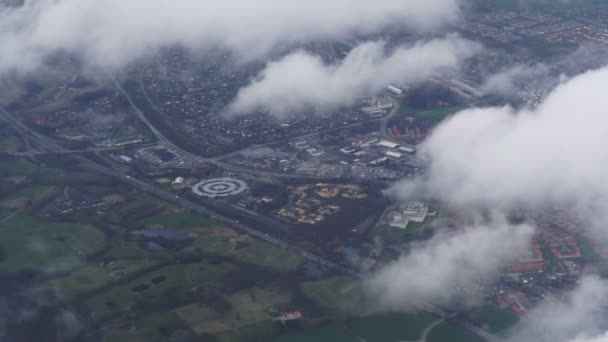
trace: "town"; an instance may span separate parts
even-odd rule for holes
[[[374,335],[386,328],[390,340],[455,341],[497,341],[542,304],[556,299],[562,302],[590,270],[603,274],[608,264],[608,249],[590,232],[594,217],[582,216],[575,206],[507,207],[509,224],[536,226],[529,248],[492,274],[470,282],[446,284],[462,301],[436,304],[420,303],[408,311],[382,312],[365,290],[365,279],[439,239],[466,233],[472,216],[490,217],[489,209],[465,209],[424,193],[395,193],[395,185],[427,175],[430,163],[425,144],[440,126],[464,109],[492,107],[535,109],[566,79],[608,65],[608,4],[540,10],[467,7],[461,19],[449,27],[460,36],[482,42],[483,50],[457,68],[443,68],[422,81],[382,83],[382,90],[357,99],[349,105],[274,115],[263,110],[238,115],[227,111],[240,90],[259,78],[267,64],[257,59],[242,60],[221,49],[194,53],[178,46],[163,48],[160,52],[126,67],[123,76],[102,80],[88,78],[60,56],[66,75],[28,81],[28,92],[0,104],[0,236],[0,275],[8,287],[20,289],[7,306],[36,310],[49,315],[68,308],[84,320],[76,338],[124,341],[313,341],[319,331],[342,341],[390,341]],[[362,33],[355,39],[331,39],[318,43],[297,42],[292,51],[305,51],[330,64],[342,60],[359,40],[383,39],[389,47],[415,43],[430,36],[388,29],[380,33]],[[512,92],[492,91],[487,78],[523,65],[541,71],[515,79]],[[399,330],[403,322],[414,322],[411,334]],[[46,332],[18,331],[29,337]],[[473,305],[465,300],[470,297],[482,299]]]

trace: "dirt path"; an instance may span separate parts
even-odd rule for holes
[[[420,342],[426,342],[429,334],[435,327],[445,321],[443,320],[445,319],[441,319],[436,321],[427,327],[424,331],[422,336],[420,340]]]
[[[440,324],[446,320],[444,319],[440,319],[433,322],[433,323],[426,327],[422,334],[421,338],[419,340],[411,341],[399,341],[402,342],[426,342],[428,337],[428,336],[433,329]]]

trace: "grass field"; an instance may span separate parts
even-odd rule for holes
[[[73,264],[84,259],[88,255],[97,251],[104,246],[105,237],[103,233],[91,226],[87,225],[47,222],[32,216],[21,214],[10,217],[0,224],[0,247],[3,253],[3,258],[0,262],[0,271],[18,271],[26,269],[43,269],[50,270],[57,267],[63,267],[68,263]]]
[[[417,111],[414,115],[416,118],[424,120],[432,124],[438,124],[450,115],[451,111],[448,109],[441,108],[439,109]]]
[[[301,256],[249,236],[240,234],[230,229],[223,227],[203,216],[199,215],[183,213],[177,213],[156,216],[143,220],[144,224],[186,231],[195,240],[186,250],[193,251],[199,250],[224,256],[231,256],[243,262],[272,268],[281,271],[288,271],[296,269],[304,260]]]
[[[142,136],[145,140],[152,141],[156,141],[156,136],[143,124],[135,126],[131,125],[126,125],[122,124],[124,125],[120,125],[116,131],[114,131],[111,138],[113,139],[117,139],[136,136]]]
[[[343,328],[336,326],[327,327],[305,330],[307,331],[288,333],[276,338],[272,342],[347,342],[358,342],[358,340],[348,334]]]
[[[337,276],[317,281],[305,282],[301,284],[301,288],[304,294],[320,306],[324,307],[337,313],[348,315],[355,313],[358,315],[363,315],[373,310],[358,282],[353,278],[345,276]]]
[[[155,265],[155,261],[143,259],[144,260],[125,260],[113,261],[104,265],[100,263],[90,263],[83,267],[71,273],[67,276],[51,280],[46,286],[54,290],[59,300],[69,300],[88,291],[98,289],[120,280],[134,273],[145,269]]]
[[[2,206],[10,208],[21,208],[25,207],[26,203],[30,200],[34,203],[40,200],[43,200],[56,193],[57,188],[55,187],[42,185],[32,184],[19,189],[11,193],[6,196],[2,197],[0,204]]]
[[[485,340],[477,335],[454,324],[449,322],[442,322],[433,329],[432,329],[427,338],[427,342],[485,342]]]
[[[153,225],[159,225],[165,228],[190,230],[210,227],[214,225],[214,222],[203,216],[194,214],[182,213],[173,213],[171,214],[164,214],[146,218],[143,222],[144,224]]]
[[[164,177],[160,178],[155,179],[155,182],[161,185],[165,185],[170,184],[172,183],[171,179]]]
[[[383,342],[408,341],[416,341],[420,339],[425,328],[432,324],[438,318],[429,313],[421,312],[415,313],[408,313],[377,316],[363,318],[352,321],[348,324],[351,332],[366,341]]]
[[[32,180],[35,184],[50,185],[88,184],[108,184],[109,180],[107,177],[96,173],[79,170],[66,171],[54,168],[42,166],[23,160],[5,160],[0,162],[0,177],[21,176],[26,176]]]
[[[14,214],[10,209],[2,206],[0,206],[0,221],[4,220],[7,217]]]
[[[176,311],[179,317],[183,319],[196,333],[216,334],[232,330],[235,328],[239,329],[266,321],[270,321],[271,317],[268,310],[276,305],[289,302],[290,298],[288,295],[265,289],[259,288],[253,288],[240,291],[228,297],[232,309],[228,312],[220,314],[211,308],[203,305],[191,304],[178,309]]]
[[[233,256],[239,260],[244,262],[266,267],[272,268],[279,271],[285,271],[283,272],[294,270],[304,261],[300,255],[280,248],[257,239],[247,236],[246,239],[246,247],[230,250],[226,250],[225,253],[219,253]]]
[[[16,152],[21,151],[24,149],[24,145],[23,141],[16,136],[14,135],[3,135],[1,136],[0,137],[0,151],[12,152]]]
[[[162,296],[167,289],[174,288],[189,290],[197,286],[206,281],[212,281],[220,279],[227,273],[235,269],[233,265],[226,263],[213,264],[206,262],[186,264],[175,264],[164,267],[158,270],[147,274],[122,285],[113,287],[106,291],[89,299],[88,305],[94,314],[96,319],[100,319],[110,317],[116,314],[128,312],[134,303],[138,295],[155,296]]]
[[[511,328],[519,322],[519,317],[512,313],[494,305],[486,305],[472,311],[470,314],[473,319],[484,324],[486,329],[492,333],[501,333]]]
[[[245,326],[238,329],[238,333],[234,331],[224,333],[217,336],[217,342],[241,342],[264,341],[270,339],[280,331],[281,327],[277,323],[267,320],[265,321]]]
[[[164,342],[168,341],[169,334],[175,330],[184,327],[183,323],[176,314],[170,311],[162,312],[150,313],[127,324],[123,321],[117,321],[107,325],[111,328],[105,331],[106,336],[105,340],[115,342]]]
[[[39,177],[44,179],[48,179],[52,177],[61,177],[65,172],[60,170],[51,168],[41,167],[33,163],[22,160],[11,160],[7,161],[0,161],[0,176],[26,176],[30,177],[35,178]]]
[[[427,122],[430,124],[437,124],[442,121],[452,113],[457,110],[453,108],[443,108],[419,109],[413,108],[404,103],[402,103],[400,107],[399,114],[408,116],[412,116],[416,118]]]
[[[36,173],[36,165],[29,162],[18,160],[11,160],[7,161],[0,161],[0,176],[11,176],[24,175],[28,176]]]

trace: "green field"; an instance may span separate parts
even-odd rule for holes
[[[7,160],[3,161],[0,161],[0,176],[11,176],[22,175],[29,176],[37,173],[36,169],[36,165],[29,162],[24,161],[20,160]]]
[[[102,175],[78,169],[67,171],[61,170],[56,168],[38,165],[24,160],[5,160],[0,162],[0,177],[21,176],[26,176],[36,184],[47,185],[60,185],[83,184],[109,184],[109,179]]]
[[[383,342],[406,341],[415,341],[421,338],[424,329],[438,319],[438,318],[429,313],[423,312],[416,312],[418,313],[383,315],[363,318],[352,321],[348,324],[352,333],[366,341]]]
[[[372,312],[374,308],[370,305],[360,284],[353,278],[345,276],[336,276],[331,278],[315,281],[305,282],[301,284],[301,289],[305,295],[320,306],[340,314],[351,315],[355,313],[358,315],[363,315],[367,313]]]
[[[449,322],[442,322],[434,328],[431,331],[428,336],[427,342],[484,342],[485,340],[477,335],[454,324]]]
[[[176,229],[181,229],[188,230],[200,228],[206,228],[214,225],[214,222],[203,216],[194,214],[180,213],[174,213],[170,214],[162,214],[147,218],[143,222],[144,224],[153,225],[159,225],[165,228]]]
[[[24,145],[23,141],[16,136],[14,135],[3,135],[1,136],[0,137],[0,151],[12,152],[16,152],[21,151],[24,149]]]
[[[244,342],[261,341],[269,339],[278,334],[280,327],[276,323],[269,320],[245,326],[238,329],[238,332],[233,331],[221,334],[217,338],[218,342]]]
[[[130,311],[138,296],[163,296],[168,289],[180,289],[186,291],[198,286],[205,281],[213,281],[221,279],[227,273],[236,269],[233,265],[226,263],[218,263],[214,264],[206,262],[183,264],[175,264],[164,267],[156,271],[148,273],[125,284],[113,287],[106,291],[89,299],[88,305],[94,314],[95,319],[101,319],[113,316],[119,313],[124,313]]]
[[[164,177],[159,178],[155,179],[155,182],[161,185],[167,185],[172,183],[172,180],[168,178]]]
[[[439,123],[449,116],[452,111],[448,109],[441,108],[439,109],[417,111],[414,115],[416,118],[421,119],[429,123],[433,124],[437,124]]]
[[[144,270],[156,264],[150,260],[142,259],[144,260],[125,260],[113,261],[107,264],[99,263],[90,263],[83,267],[71,273],[67,276],[51,280],[46,286],[54,290],[59,300],[69,300],[79,295],[108,285],[118,281],[136,272]]]
[[[105,340],[115,342],[165,342],[173,331],[177,329],[185,328],[183,323],[174,312],[168,311],[166,312],[160,312],[150,313],[138,318],[127,324],[122,320],[112,322],[108,325],[109,329],[106,329],[107,336]]]
[[[14,214],[7,207],[0,206],[0,221],[5,219],[7,217]]]
[[[411,313],[389,314],[360,318],[348,321],[346,324],[337,324],[298,331],[287,332],[271,341],[278,342],[340,341],[351,341],[356,342],[360,341],[377,342],[419,341],[425,331],[424,330],[439,319],[431,314],[430,313]],[[458,327],[458,331],[456,336],[465,335]],[[455,341],[448,338],[440,342],[450,342]]]
[[[442,108],[419,109],[409,107],[406,103],[402,103],[399,110],[399,114],[408,116],[412,116],[433,125],[439,123],[449,116],[450,114],[455,112],[458,109],[452,108],[448,108],[440,107]]]
[[[519,322],[519,317],[511,312],[494,305],[487,305],[476,309],[471,312],[470,315],[473,319],[484,324],[487,330],[492,333],[501,333],[511,328]]]
[[[55,188],[51,186],[39,185],[34,184],[23,187],[18,190],[13,192],[6,196],[1,199],[4,201],[9,201],[17,199],[25,198],[32,199],[45,192],[49,190]]]
[[[425,229],[429,221],[428,220],[422,223],[410,222],[405,230],[403,229],[395,227],[391,227],[387,225],[382,225],[378,226],[377,231],[387,242],[392,243],[401,243],[409,241],[424,234]]]
[[[202,251],[223,256],[231,256],[243,262],[272,268],[281,271],[287,271],[294,270],[302,263],[303,259],[300,255],[288,251],[246,235],[240,234],[230,229],[223,227],[201,215],[182,213],[160,215],[145,219],[144,224],[161,226],[165,228],[176,229],[188,232],[190,236],[194,238],[192,245],[188,247],[185,251]]]
[[[291,299],[288,294],[263,288],[249,288],[230,295],[226,298],[231,308],[222,313],[206,305],[201,305],[196,303],[187,305],[177,309],[176,312],[190,327],[195,332],[199,334],[217,334],[231,331],[244,329],[253,330],[252,328],[265,322],[271,322],[272,315],[269,310],[278,305],[289,303]]]
[[[56,194],[57,189],[56,187],[41,185],[32,184],[20,188],[1,198],[0,203],[1,206],[12,208],[21,208],[25,207],[27,202],[31,200],[33,205],[41,200],[43,202],[51,197]]]
[[[102,232],[89,225],[47,222],[32,216],[21,214],[9,218],[0,224],[0,246],[3,258],[0,262],[0,271],[20,271],[25,269],[52,270],[59,267],[63,267],[67,264],[76,264],[81,261],[87,256],[99,250],[104,245],[105,237]]]
[[[306,330],[306,331],[290,333],[286,334],[272,340],[272,342],[347,342],[357,342],[357,339],[348,335],[344,329],[336,326],[326,327]]]
[[[291,271],[297,269],[304,260],[300,255],[283,249],[254,238],[249,237],[244,247],[232,251],[226,250],[225,253],[219,253],[229,256],[233,256],[239,260],[248,263],[271,268],[283,272]]]

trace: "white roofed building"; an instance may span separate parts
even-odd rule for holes
[[[383,140],[378,143],[379,146],[385,147],[390,149],[394,149],[400,146],[399,144],[387,140]]]

